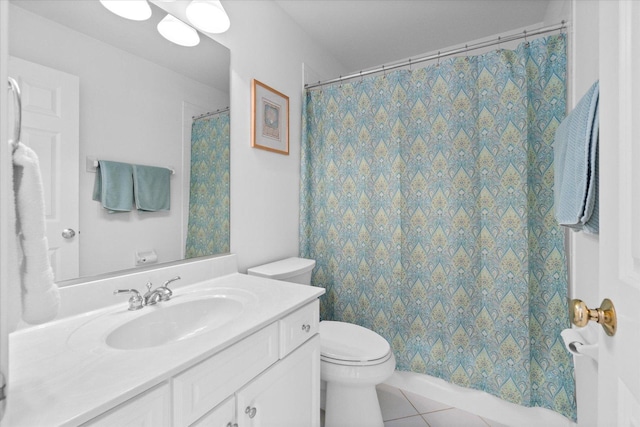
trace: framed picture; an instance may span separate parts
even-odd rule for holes
[[[289,97],[254,79],[252,82],[252,136],[251,143],[252,147],[266,150],[282,154],[289,155]]]

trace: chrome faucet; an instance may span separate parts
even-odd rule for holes
[[[153,285],[150,281],[146,283],[147,292],[142,296],[137,290],[133,289],[115,290],[114,295],[121,293],[129,293],[133,294],[129,300],[129,309],[131,311],[140,309],[147,305],[154,305],[162,301],[168,301],[172,297],[173,291],[167,286],[172,282],[181,279],[180,275],[168,280],[161,286],[152,291],[151,289]]]
[[[159,288],[155,290],[151,291],[152,286],[152,282],[147,282],[146,286],[147,288],[147,292],[145,293],[143,297],[144,301],[144,305],[154,305],[162,300],[162,292]]]
[[[129,300],[129,306],[128,310],[132,311],[140,309],[145,305],[145,301],[138,291],[134,289],[129,289],[125,290],[116,290],[112,293],[115,295],[122,293],[131,293],[132,295]]]

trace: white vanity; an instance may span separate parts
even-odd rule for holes
[[[117,303],[84,313],[74,313],[45,325],[21,330],[10,336],[10,374],[8,407],[4,422],[9,426],[47,426],[51,425],[132,426],[319,426],[320,384],[319,306],[318,298],[325,290],[243,275],[219,265],[235,266],[235,257],[231,255],[210,260],[215,266],[205,266],[205,273],[184,271],[187,265],[152,271],[167,278],[178,272],[186,283],[174,289],[174,297],[169,301],[134,311],[128,311],[127,297],[117,297]],[[143,289],[145,272],[95,283],[92,291],[105,297],[126,283],[131,288]],[[63,290],[63,304],[66,296],[76,302],[87,298],[87,289]],[[209,269],[216,278],[200,280]]]

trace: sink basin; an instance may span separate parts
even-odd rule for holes
[[[227,287],[215,287],[176,295],[169,301],[163,302],[134,311],[128,311],[126,302],[119,303],[115,308],[107,307],[100,313],[87,313],[87,319],[73,330],[67,339],[68,344],[73,350],[97,353],[112,350],[143,350],[176,343],[215,331],[235,320],[255,308],[258,300],[256,295],[249,291]]]
[[[153,347],[189,338],[226,323],[237,317],[243,311],[243,304],[235,299],[214,296],[182,302],[169,306],[160,305],[142,309],[153,310],[121,325],[108,334],[105,341],[109,347],[126,350]]]

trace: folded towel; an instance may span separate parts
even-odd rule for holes
[[[599,130],[598,109],[599,85],[597,81],[588,91],[578,103],[575,108],[560,124],[556,132],[554,144],[554,167],[555,171],[554,186],[555,216],[558,224],[591,233],[597,234],[599,229],[598,176],[598,138]]]
[[[22,253],[18,241],[19,239],[17,227],[15,191],[15,180],[13,176],[15,172],[15,168],[11,162],[12,172],[12,185],[8,199],[7,222],[9,225],[7,263],[7,278],[8,282],[7,291],[7,300],[14,302],[21,301],[22,297],[21,278],[20,268],[22,261]],[[7,307],[6,319],[7,331],[14,332],[17,328],[22,316],[22,304],[16,303],[4,305]],[[12,150],[11,140],[9,150]]]
[[[100,201],[104,208],[110,213],[126,211],[131,211],[133,204],[133,179],[132,164],[100,160],[97,169],[93,192],[93,200]]]
[[[48,242],[46,237],[44,193],[38,159],[35,152],[20,142],[13,156],[13,170],[16,224],[16,232],[19,247],[22,251],[22,259],[20,269],[22,296],[22,317],[25,322],[33,324],[42,323],[54,318],[57,314],[60,303],[58,288],[54,282],[54,275],[50,263],[48,252]]]
[[[133,170],[134,190],[136,207],[140,210],[147,211],[157,211],[170,210],[170,180],[171,170],[166,168],[149,166],[133,165]]]

